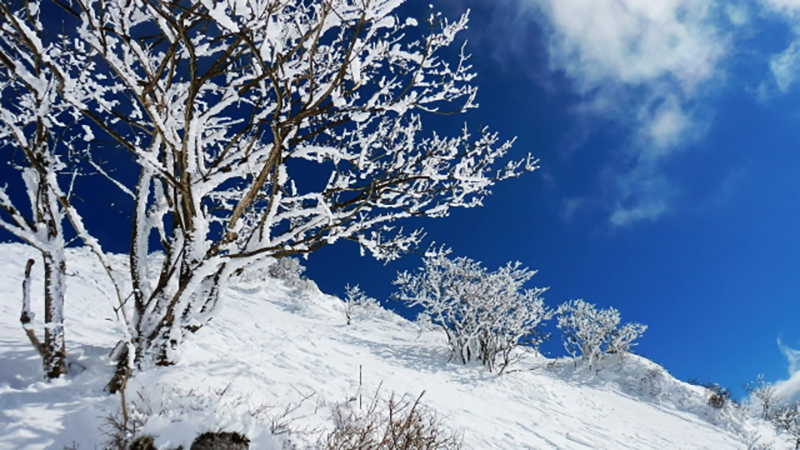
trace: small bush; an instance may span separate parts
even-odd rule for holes
[[[346,319],[347,325],[351,325],[353,321],[376,313],[382,309],[377,300],[368,296],[358,285],[352,286],[348,285],[345,286],[346,292],[344,300],[343,311]]]
[[[380,400],[378,391],[364,410],[353,410],[349,403],[338,406],[334,412],[334,420],[336,427],[325,439],[323,445],[326,450],[456,450],[463,448],[461,437],[446,430],[433,412],[419,403],[424,393],[414,400],[404,396],[398,400],[394,394],[385,403]]]
[[[574,357],[579,356],[588,362],[591,367],[601,356],[611,353],[628,353],[635,344],[635,340],[643,334],[647,326],[637,323],[629,323],[619,327],[621,319],[618,310],[612,307],[607,309],[597,309],[595,305],[578,299],[560,305],[556,312],[558,329],[562,330],[565,349]]]
[[[126,417],[124,413],[109,413],[105,418],[100,430],[106,437],[104,444],[105,450],[155,450],[154,439],[152,436],[140,434],[142,428],[146,423],[150,412],[140,412],[134,409],[131,413],[130,417]]]
[[[731,391],[728,389],[715,382],[701,382],[695,379],[689,379],[688,382],[694,385],[700,386],[706,389],[709,394],[707,401],[708,405],[715,409],[723,409],[727,403],[733,402]]]
[[[722,409],[727,402],[728,397],[724,394],[715,392],[710,395],[707,401],[708,405],[716,409]]]
[[[414,322],[418,329],[420,333],[425,332],[435,331],[439,329],[439,326],[434,323],[429,315],[425,313],[419,313]]]
[[[646,397],[656,400],[660,399],[664,392],[664,385],[666,381],[663,370],[659,369],[648,369],[640,379],[637,393]]]
[[[270,277],[284,281],[288,286],[302,291],[308,289],[310,282],[303,274],[306,268],[302,266],[297,258],[289,257],[284,257],[276,260],[273,264],[268,267],[267,272]]]
[[[771,415],[770,419],[776,428],[786,436],[795,450],[800,449],[800,403],[794,402],[781,405],[775,409]]]

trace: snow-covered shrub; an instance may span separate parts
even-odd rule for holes
[[[765,420],[769,419],[772,409],[777,401],[776,388],[774,385],[766,381],[763,374],[759,374],[755,380],[747,384],[745,388],[749,395],[749,406],[757,409],[760,417]]]
[[[310,286],[310,282],[303,274],[306,268],[301,265],[297,258],[289,257],[284,257],[278,259],[268,267],[267,272],[270,277],[284,281],[288,286],[301,291],[308,289]]]
[[[800,403],[792,402],[793,403],[783,404],[776,408],[771,415],[770,419],[774,425],[784,436],[791,444],[795,450],[800,449]]]
[[[281,447],[281,440],[284,444],[289,440],[281,434],[289,434],[293,429],[296,411],[308,400],[314,398],[316,393],[312,392],[299,402],[277,405],[254,403],[247,393],[231,388],[231,384],[215,387],[210,386],[187,389],[166,383],[155,386],[141,383],[135,377],[132,382],[137,386],[130,402],[117,413],[110,413],[100,431],[108,437],[103,448],[111,450],[148,450],[158,448],[210,449],[215,448],[230,450],[247,447],[246,440],[257,439],[263,443],[269,442],[266,448],[292,448],[285,445]],[[135,447],[137,440],[143,447]],[[168,447],[163,442],[170,442]]]
[[[547,337],[538,330],[543,322],[551,318],[553,312],[544,305],[541,295],[547,289],[539,288],[522,290],[522,286],[537,272],[520,267],[520,262],[508,264],[493,272],[489,271],[478,262],[465,257],[450,259],[444,251],[426,254],[423,266],[415,273],[403,272],[398,274],[394,282],[400,288],[395,297],[406,302],[410,306],[422,306],[431,321],[445,331],[453,355],[464,363],[475,360],[482,362],[492,370],[499,364],[500,373],[515,359],[515,351],[520,345],[535,348]]]
[[[142,429],[146,424],[149,418],[153,413],[152,409],[149,403],[141,404],[134,402],[125,406],[126,410],[115,412],[111,412],[105,417],[99,431],[105,436],[104,448],[110,450],[148,449],[153,448],[154,436],[142,433]]]
[[[420,333],[425,332],[437,330],[440,328],[434,323],[429,315],[425,313],[421,313],[417,315],[417,316],[414,322],[418,328]]]
[[[422,395],[415,399],[404,396],[398,399],[394,394],[384,403],[377,392],[363,411],[351,403],[340,404],[335,409],[333,415],[335,429],[325,437],[323,444],[325,450],[457,450],[463,448],[461,436],[448,430],[443,426],[434,412],[420,403]]]
[[[364,318],[377,313],[382,310],[378,301],[371,297],[367,296],[365,292],[357,285],[352,286],[347,284],[345,288],[346,290],[343,302],[343,312],[347,321],[347,325],[351,325],[353,320]]]
[[[663,368],[652,368],[646,370],[639,380],[638,394],[646,398],[649,398],[655,400],[659,400],[664,392],[664,384],[666,383],[666,379]]]
[[[588,362],[591,367],[602,355],[610,353],[627,353],[635,344],[634,342],[648,327],[638,323],[628,323],[620,327],[620,316],[619,311],[612,307],[605,309],[599,309],[593,304],[578,299],[564,303],[556,310],[557,326],[563,333],[564,346],[568,353],[574,357],[579,356]]]

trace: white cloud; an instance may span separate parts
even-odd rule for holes
[[[663,174],[659,173],[657,164],[647,163],[641,163],[627,173],[618,174],[614,176],[614,186],[615,198],[609,221],[614,227],[621,227],[644,221],[655,221],[669,212],[672,200],[677,196],[678,190]]]
[[[618,227],[625,226],[631,223],[639,222],[645,220],[653,221],[657,219],[667,212],[668,208],[666,203],[662,201],[654,201],[647,203],[638,203],[632,207],[616,207],[610,217],[611,224]]]
[[[783,14],[792,18],[797,18],[800,14],[800,0],[761,0],[764,6],[773,11]]]
[[[640,117],[640,122],[643,128],[645,144],[642,149],[642,154],[651,160],[664,156],[686,139],[688,132],[692,127],[692,120],[682,104],[674,95],[669,95],[655,111],[650,114],[644,113],[644,117]],[[647,111],[643,108],[641,112]]]
[[[750,13],[748,9],[744,4],[729,3],[725,5],[725,13],[728,19],[733,25],[740,26],[748,24],[750,21]]]
[[[571,222],[574,216],[578,211],[587,207],[588,205],[588,201],[586,198],[576,197],[571,198],[563,199],[560,209],[560,216],[563,220],[567,222]]]
[[[762,5],[766,11],[770,12],[782,17],[793,28],[795,36],[794,40],[784,51],[770,57],[770,67],[776,87],[782,93],[788,92],[792,87],[796,79],[796,73],[800,68],[800,0],[761,0]]]
[[[684,92],[690,92],[714,73],[716,64],[724,51],[718,32],[709,19],[712,0],[538,0],[551,25],[551,59],[556,69],[563,70],[577,81],[584,92],[608,82],[642,85],[669,78],[678,83]]]
[[[800,70],[800,40],[795,40],[785,51],[773,56],[770,60],[770,68],[778,89],[783,93],[788,92],[795,80],[797,71]]]
[[[789,347],[785,345],[778,338],[778,344],[781,351],[785,356],[789,365],[789,378],[775,383],[777,396],[781,399],[788,401],[796,400],[800,400],[800,350]]]
[[[550,68],[566,75],[583,99],[576,111],[623,125],[630,131],[629,148],[625,156],[627,170],[615,174],[606,188],[616,189],[616,195],[610,195],[611,224],[623,226],[646,220],[655,220],[669,211],[677,189],[662,172],[661,167],[669,156],[700,136],[707,127],[707,116],[695,115],[696,105],[704,99],[708,87],[723,77],[722,62],[727,53],[727,36],[721,30],[716,9],[718,3],[712,0],[518,0],[527,5],[536,4],[542,21],[547,31]],[[731,23],[747,21],[747,10],[729,7],[723,12]]]
[[[789,374],[792,375],[800,371],[800,350],[797,350],[784,345],[780,339],[778,339],[778,344],[781,351],[787,359],[789,366]]]

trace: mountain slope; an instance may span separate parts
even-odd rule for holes
[[[133,417],[150,416],[142,431],[158,436],[157,444],[170,447],[190,444],[195,435],[208,430],[240,431],[252,439],[252,448],[279,449],[291,441],[298,449],[313,444],[333,428],[332,413],[339,406],[355,408],[377,395],[419,396],[449,430],[463,434],[465,449],[743,449],[759,435],[764,443],[774,438],[768,427],[730,406],[717,411],[706,405],[706,390],[674,380],[663,368],[638,356],[610,356],[592,371],[567,359],[554,360],[527,354],[502,377],[475,365],[465,366],[449,362],[443,334],[423,329],[390,312],[376,310],[347,327],[338,298],[322,294],[312,285],[302,292],[279,281],[254,279],[235,283],[226,291],[222,312],[188,341],[176,366],[152,370],[133,377],[127,389]],[[86,249],[69,250],[66,327],[72,375],[48,384],[40,380],[39,361],[18,323],[24,261],[36,253],[23,245],[1,244],[0,249],[0,363],[0,449],[55,448],[76,444],[82,449],[100,448],[105,438],[98,430],[108,415],[119,411],[119,398],[101,392],[112,371],[106,355],[119,338],[111,302],[104,293],[111,289]],[[35,272],[33,300],[41,290],[41,272]],[[114,265],[124,268],[126,257],[114,255]]]

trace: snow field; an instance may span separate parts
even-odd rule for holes
[[[253,449],[312,448],[333,426],[332,415],[337,405],[367,403],[377,391],[382,398],[406,395],[415,400],[424,390],[422,400],[449,430],[462,434],[467,449],[745,449],[758,436],[762,444],[776,439],[770,427],[729,406],[717,411],[707,406],[705,389],[675,380],[662,367],[635,355],[607,357],[591,369],[566,359],[549,359],[531,353],[509,368],[509,372],[499,377],[478,364],[462,365],[450,362],[443,333],[425,330],[388,311],[346,326],[340,299],[320,293],[313,285],[303,293],[276,280],[233,283],[225,294],[222,312],[184,344],[178,364],[137,374],[128,384],[127,395],[133,417],[150,416],[141,431],[157,436],[156,444],[162,448],[187,447],[196,436],[204,431],[237,431],[248,435]],[[82,449],[102,448],[105,437],[99,431],[108,415],[119,412],[119,397],[101,392],[113,369],[108,363],[108,353],[121,336],[105,291],[111,288],[86,249],[69,249],[66,330],[72,372],[67,378],[48,383],[41,380],[40,362],[18,322],[25,260],[37,254],[23,245],[0,244],[0,409],[0,449],[59,449],[77,444]],[[33,307],[41,327],[41,266],[34,266]],[[126,256],[113,256],[113,263],[124,269]]]

